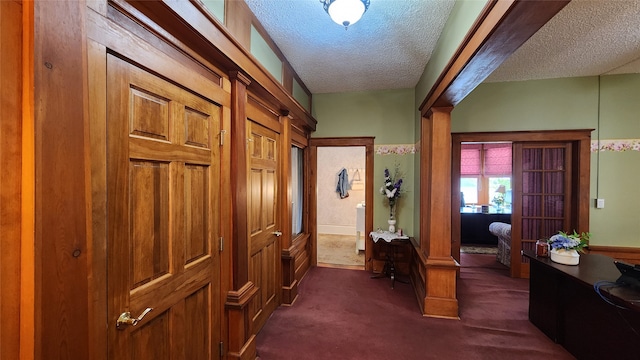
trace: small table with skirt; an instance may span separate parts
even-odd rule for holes
[[[410,239],[409,237],[404,235],[400,235],[396,233],[392,233],[388,231],[376,231],[369,234],[375,244],[382,240],[382,245],[385,246],[385,262],[384,267],[381,273],[371,277],[374,278],[378,278],[391,277],[391,287],[394,288],[394,284],[396,280],[402,283],[408,283],[408,281],[404,281],[396,278],[395,258],[397,245],[401,245]]]

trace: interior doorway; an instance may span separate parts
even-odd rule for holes
[[[366,149],[362,146],[330,147],[318,147],[317,154],[317,176],[316,180],[317,198],[316,210],[317,214],[317,262],[319,266],[325,266],[364,269],[365,258],[364,253],[364,211],[366,207],[365,195]]]
[[[372,230],[373,216],[372,206],[366,206],[373,203],[373,137],[364,138],[314,138],[309,141],[310,159],[310,229],[312,248],[311,255],[312,265],[360,268],[370,271],[372,267],[370,262],[372,249],[366,235]],[[347,257],[353,258],[353,263],[342,264]],[[345,249],[336,252],[337,246]],[[342,186],[342,191],[337,191],[338,185]],[[362,213],[358,223],[358,212]],[[342,179],[342,183],[338,184],[338,179]],[[359,233],[360,242],[356,241]],[[335,251],[336,255],[330,253]]]
[[[512,187],[512,142],[466,142],[461,144],[460,175],[460,252],[470,254],[492,254],[498,262],[508,267],[510,259],[509,246],[505,242],[511,229]]]
[[[461,149],[463,143],[474,142],[513,142],[513,154],[511,228],[509,246],[509,268],[512,277],[529,278],[529,268],[528,259],[521,255],[521,251],[531,251],[536,240],[547,237],[560,230],[583,232],[588,231],[589,215],[590,133],[589,129],[571,130],[522,131],[506,132],[474,133],[452,133],[452,204],[461,203],[460,187]],[[452,256],[460,262],[461,228],[461,217],[457,207],[452,207],[452,237],[451,242]],[[543,182],[533,179],[544,178],[562,179],[562,181]],[[546,204],[541,207],[536,204]]]

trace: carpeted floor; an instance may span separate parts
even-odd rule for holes
[[[458,292],[460,320],[430,318],[421,316],[412,286],[396,283],[395,289],[390,289],[390,279],[371,279],[369,272],[329,268],[312,267],[299,286],[299,296],[292,306],[277,308],[257,337],[257,352],[261,360],[307,359],[312,360],[337,359],[345,360],[354,359],[380,360],[385,359],[419,360],[430,359],[573,359],[571,355],[559,345],[554,343],[528,321],[528,280],[508,278],[508,269],[495,261],[495,256],[462,254]]]
[[[344,235],[322,234],[318,234],[317,260],[319,264],[354,266],[364,266],[364,251],[360,251],[357,255],[355,251],[356,241],[356,236]]]

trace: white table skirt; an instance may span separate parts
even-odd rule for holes
[[[404,235],[400,235],[386,231],[379,232],[375,231],[370,233],[370,236],[376,244],[379,240],[383,240],[386,242],[390,242],[393,240],[408,240],[409,238],[410,237]]]

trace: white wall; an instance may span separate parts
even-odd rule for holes
[[[318,201],[317,218],[318,233],[333,234],[356,235],[356,205],[365,201],[365,147],[318,147],[317,179],[317,197]],[[361,189],[349,189],[349,197],[342,199],[336,189],[339,171],[343,168],[347,168],[349,177],[349,182],[353,184],[356,169],[358,169],[362,186]]]

